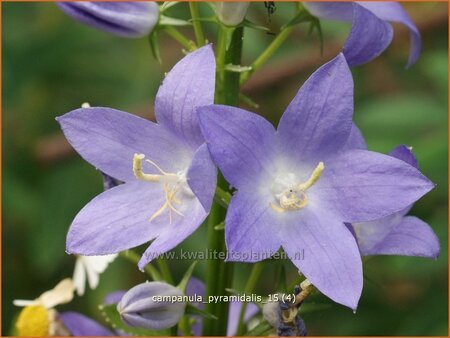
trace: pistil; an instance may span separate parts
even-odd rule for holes
[[[279,204],[270,203],[271,208],[275,211],[281,213],[291,210],[298,210],[304,208],[308,203],[308,198],[305,192],[316,183],[322,175],[324,168],[323,162],[319,162],[306,182],[302,182],[287,189],[277,196]]]

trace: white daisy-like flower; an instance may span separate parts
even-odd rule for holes
[[[82,296],[85,291],[86,279],[91,289],[95,289],[99,283],[99,275],[104,272],[110,263],[115,260],[118,254],[111,254],[113,255],[95,256],[84,256],[78,255],[76,261],[74,270],[73,279],[74,285],[78,296]]]
[[[60,304],[64,304],[70,302],[73,298],[75,288],[72,279],[66,278],[59,283],[52,289],[43,293],[36,300],[24,300],[20,299],[12,301],[14,305],[24,308],[19,315],[16,322],[16,326],[19,336],[47,336],[62,335],[66,333],[64,328],[57,318],[57,313],[54,307]]]

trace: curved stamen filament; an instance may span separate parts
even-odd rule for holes
[[[182,204],[180,200],[175,197],[180,188],[180,184],[182,184],[183,180],[179,175],[171,173],[167,173],[154,162],[148,159],[146,161],[154,166],[161,174],[148,174],[143,172],[142,167],[142,162],[145,158],[145,154],[135,154],[133,158],[133,170],[134,174],[138,179],[150,182],[162,182],[162,188],[165,194],[165,202],[160,209],[159,209],[150,217],[149,221],[152,221],[162,214],[168,207],[169,211],[169,223],[172,224],[172,211],[181,216],[185,215],[175,208],[174,203],[178,204]]]
[[[321,176],[323,172],[324,168],[324,164],[323,162],[319,162],[319,163],[313,171],[311,175],[307,181],[298,185],[297,185],[296,189],[300,191],[305,191],[315,184]]]

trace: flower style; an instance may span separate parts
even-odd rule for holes
[[[53,289],[45,292],[35,300],[14,300],[13,304],[24,308],[20,313],[16,322],[16,326],[19,336],[45,336],[64,335],[66,329],[60,324],[56,310],[53,308],[58,305],[68,303],[73,299],[74,287],[72,280],[68,278],[58,283]]]
[[[83,158],[108,175],[125,183],[103,192],[86,205],[75,218],[68,232],[66,249],[68,253],[84,255],[103,255],[116,253],[154,240],[139,262],[140,269],[157,256],[172,249],[197,229],[209,213],[216,185],[217,170],[211,159],[199,127],[196,107],[211,104],[214,98],[215,62],[212,47],[208,45],[184,57],[167,75],[156,96],[155,109],[158,124],[111,108],[85,108],[75,110],[57,119],[67,139]]]
[[[430,226],[418,218],[413,216],[406,216],[411,207],[407,208],[381,219],[370,222],[360,223],[353,223],[352,228],[362,255],[392,255],[415,256],[431,258],[437,258],[440,250],[439,240]],[[418,168],[417,160],[409,147],[402,145],[392,150],[390,155]]]
[[[141,37],[147,35],[154,27],[157,24],[159,16],[159,8],[156,2],[82,2],[59,2],[57,3],[61,10],[76,20],[91,27],[102,30],[115,35],[131,38]]]
[[[422,44],[420,34],[416,26],[410,17],[400,4],[396,2],[376,2],[361,2],[304,2],[304,6],[315,16],[325,19],[352,22],[352,27],[343,49],[343,52],[350,66],[358,65],[366,63],[370,61],[379,55],[388,47],[392,40],[393,34],[392,26],[387,22],[394,22],[402,24],[408,28],[410,32],[410,52],[407,67],[412,65],[419,59]]]
[[[73,276],[73,280],[76,291],[78,296],[84,295],[86,282],[87,281],[91,289],[95,289],[99,283],[99,275],[104,272],[110,263],[114,261],[118,254],[112,254],[114,255],[94,256],[82,256],[78,255],[76,259],[75,267]]]
[[[234,107],[215,105],[199,108],[200,124],[213,159],[229,183],[237,189],[230,203],[225,222],[225,234],[229,260],[238,261],[257,261],[266,258],[268,253],[274,253],[282,246],[292,261],[309,280],[323,293],[335,301],[356,310],[363,284],[361,259],[356,241],[343,222],[363,222],[381,218],[409,206],[435,186],[415,168],[398,159],[366,150],[352,149],[346,144],[349,139],[356,139],[357,130],[352,123],[353,107],[353,80],[343,53],[321,67],[308,79],[285,111],[276,130],[269,122],[257,115]]]

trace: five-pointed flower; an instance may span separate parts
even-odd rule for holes
[[[416,26],[408,14],[398,2],[370,2],[363,1],[361,2],[305,2],[304,5],[312,14],[320,18],[325,19],[352,22],[352,27],[343,49],[343,52],[347,59],[348,64],[352,66],[367,63],[379,55],[388,47],[392,40],[393,34],[392,26],[387,22],[393,22],[402,24],[408,28],[410,33],[411,46],[407,65],[408,67],[415,63],[420,56],[421,46],[421,39],[420,34]]]
[[[349,150],[346,144],[354,128],[352,123],[353,105],[353,84],[352,77],[344,56],[340,53],[336,58],[321,67],[305,83],[284,113],[276,130],[269,122],[257,115],[234,107],[215,105],[199,108],[200,124],[213,159],[229,183],[237,189],[228,208],[225,224],[226,244],[230,260],[243,261],[258,261],[277,251],[281,245],[295,265],[321,292],[337,302],[356,309],[363,283],[361,258],[356,241],[344,223],[368,221],[381,218],[407,207],[435,186],[415,168],[402,161],[389,156],[364,150]]]
[[[362,255],[392,255],[415,256],[431,258],[437,258],[440,250],[439,240],[430,226],[418,218],[413,216],[406,216],[412,207],[407,208],[381,219],[370,222],[358,223],[351,224]],[[409,147],[401,145],[391,151],[390,155],[406,162],[414,167],[418,168],[417,160]]]
[[[144,36],[148,34],[154,27],[158,21],[159,15],[159,8],[156,2],[89,2],[81,1],[79,2],[59,2],[57,3],[61,10],[76,20],[91,27],[102,30],[115,35],[132,38]]]
[[[134,247],[154,239],[138,264],[141,269],[152,259],[176,246],[198,228],[209,212],[216,185],[216,168],[212,162],[198,124],[196,107],[211,104],[214,98],[215,61],[211,46],[206,46],[182,58],[167,75],[156,96],[155,108],[157,124],[123,112],[108,108],[84,108],[75,110],[57,119],[67,139],[83,158],[105,173],[125,183],[103,192],[84,207],[75,218],[68,232],[66,249],[68,253],[84,255],[103,255],[115,253]]]

